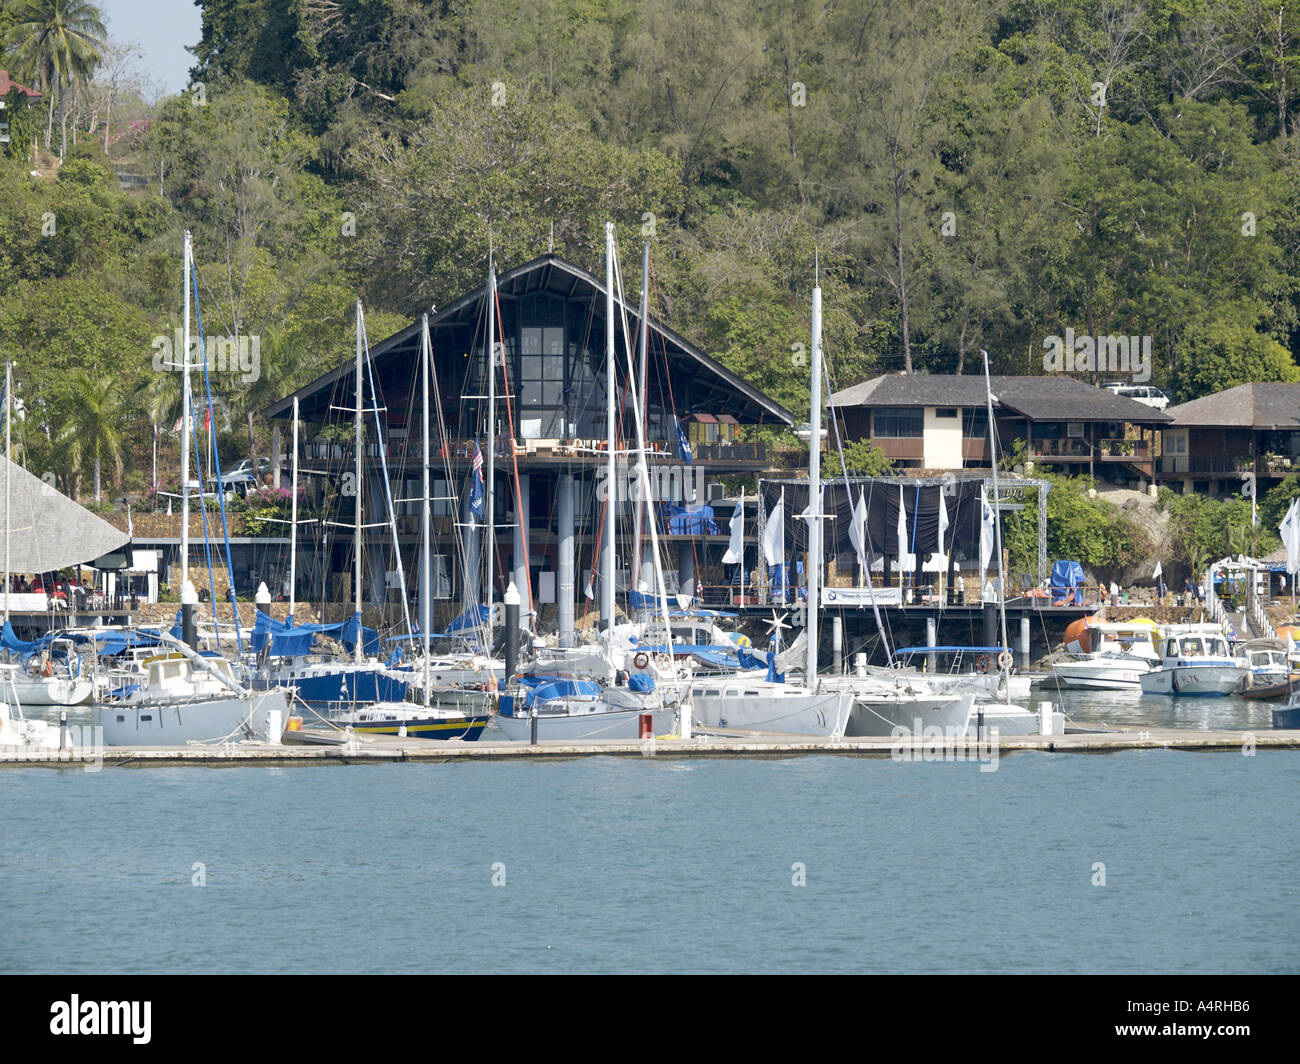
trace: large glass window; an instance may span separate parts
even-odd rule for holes
[[[923,435],[924,417],[922,408],[903,408],[895,410],[877,410],[874,415],[874,436],[878,438],[918,438]]]

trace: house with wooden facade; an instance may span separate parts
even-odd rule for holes
[[[1257,477],[1259,494],[1286,475],[1300,470],[1300,383],[1248,383],[1168,408],[1171,422],[1162,428],[1162,453],[1157,466],[1157,480],[1179,491],[1221,495],[1240,490],[1244,473]]]
[[[994,376],[991,380],[1000,454],[1009,454],[1018,441],[1024,441],[1026,460],[1062,473],[1095,475],[1114,480],[1152,481],[1155,473],[1156,431],[1170,421],[1168,414],[1068,376]],[[985,380],[984,376],[921,373],[883,375],[834,393],[832,399],[845,439],[870,440],[902,470],[935,471],[989,468],[990,464]]]

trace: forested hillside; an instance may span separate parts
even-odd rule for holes
[[[193,228],[208,330],[260,339],[260,374],[219,374],[230,449],[246,452],[263,432],[256,410],[347,355],[351,301],[366,301],[372,337],[482,281],[490,247],[506,266],[554,249],[598,272],[604,220],[614,218],[627,261],[651,238],[658,311],[676,328],[790,408],[807,409],[806,365],[791,345],[806,342],[814,257],[819,252],[827,305],[827,347],[837,388],[884,370],[976,371],[982,346],[1000,373],[1041,373],[1047,336],[1075,333],[1152,338],[1152,379],[1184,400],[1248,380],[1300,379],[1294,355],[1300,342],[1299,5],[1282,0],[1061,0],[1057,2],[725,0],[198,0],[204,22],[188,92],[160,99],[126,89],[110,128],[93,102],[104,81],[102,60],[62,81],[24,41],[29,12],[59,0],[4,0],[0,14],[12,77],[58,96],[22,113],[0,179],[0,355],[14,359],[28,412],[22,442],[70,484],[85,473],[101,436],[130,459],[138,487],[156,424],[171,430],[178,392],[174,373],[156,372],[154,340],[179,324],[179,233]]]

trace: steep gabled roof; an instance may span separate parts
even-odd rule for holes
[[[1165,424],[1169,419],[1166,413],[1066,375],[1047,376],[992,376],[990,382],[998,409],[1037,421],[1121,421],[1140,424]],[[835,407],[915,407],[919,406],[982,407],[986,404],[985,381],[983,375],[922,374],[888,374],[855,385],[833,394]]]
[[[690,375],[696,401],[691,405],[736,414],[749,421],[775,419],[792,425],[793,414],[715,360],[651,314],[648,319],[649,330],[658,336],[651,341],[652,348],[665,350],[673,377]],[[538,291],[548,291],[569,300],[586,292],[595,308],[603,315],[606,289],[603,282],[578,266],[549,253],[497,276],[500,298],[514,298]],[[351,379],[353,364],[350,360],[265,409],[267,418],[290,417],[295,393],[304,407],[308,398],[323,392],[328,395],[339,383]],[[487,288],[486,282],[430,316],[429,323],[436,340],[437,327],[473,322],[482,312]],[[387,357],[415,358],[419,350],[420,322],[418,318],[405,328],[371,347],[371,357],[377,367]],[[633,303],[618,300],[634,333],[639,326],[639,307]]]
[[[1300,383],[1252,382],[1196,399],[1167,409],[1173,420],[1171,427],[1231,427],[1261,429],[1300,429]]]
[[[10,571],[20,573],[46,572],[92,561],[129,543],[130,537],[24,469],[0,455],[0,559],[4,556],[7,541]],[[10,505],[7,514],[2,512],[7,490]]]

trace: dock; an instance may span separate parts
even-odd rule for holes
[[[174,767],[184,765],[219,767],[242,765],[291,766],[542,760],[612,757],[672,759],[778,759],[814,755],[921,761],[978,761],[984,764],[1012,754],[1045,753],[1101,754],[1140,750],[1172,750],[1250,755],[1262,750],[1300,750],[1300,730],[1262,729],[1254,732],[1113,728],[1071,731],[1063,735],[986,738],[826,738],[714,729],[685,741],[671,735],[633,741],[542,742],[537,745],[500,741],[421,740],[388,736],[355,736],[341,743],[279,745],[249,742],[235,744],[137,748],[115,747],[61,754],[57,751],[25,755],[0,748],[0,768],[37,766],[69,769]]]

